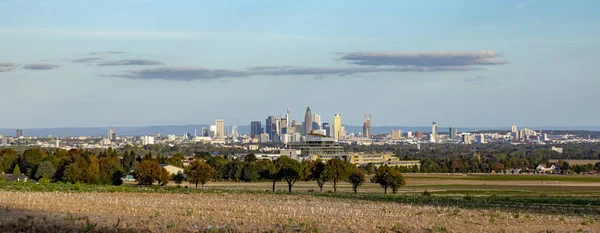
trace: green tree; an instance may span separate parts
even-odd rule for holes
[[[52,163],[48,161],[44,161],[38,165],[37,170],[35,174],[35,178],[39,180],[41,178],[52,179],[54,176],[56,172],[56,168]]]
[[[286,156],[282,156],[278,158],[277,158],[274,163],[279,172],[279,177],[287,182],[288,186],[288,191],[290,192],[292,191],[292,187],[295,183],[300,177],[300,173],[301,169],[300,164],[299,162]]]
[[[373,163],[367,163],[365,170],[366,170],[367,174],[374,174],[375,172],[375,167]]]
[[[134,152],[132,150],[131,152],[125,151],[122,162],[122,167],[124,168],[125,172],[129,173],[136,159],[135,156]]]
[[[256,154],[251,153],[246,155],[245,154],[244,161],[246,162],[253,163],[251,162],[256,162],[257,160],[256,156],[254,155]]]
[[[366,178],[366,177],[365,173],[358,169],[355,169],[355,170],[351,172],[348,178],[348,182],[352,184],[354,193],[357,193],[357,188],[365,182]]]
[[[171,177],[170,173],[164,168],[164,167],[160,169],[160,173],[159,177],[158,182],[159,185],[164,186],[170,181]]]
[[[177,153],[177,154],[168,158],[167,163],[168,164],[179,167],[184,167],[183,164],[183,158],[184,160],[183,154],[179,153]]]
[[[325,174],[326,179],[332,182],[334,190],[334,192],[337,192],[337,187],[339,182],[344,181],[347,179],[350,174],[353,165],[339,159],[329,159],[325,165],[324,176]]]
[[[187,178],[189,182],[195,184],[196,188],[198,187],[198,184],[202,184],[202,189],[206,183],[210,180],[214,178],[215,174],[215,172],[213,168],[208,164],[202,161],[198,160],[195,161],[189,166],[186,172]]]
[[[99,182],[100,174],[100,166],[98,158],[96,156],[90,155],[92,156],[88,156],[88,166],[86,170],[85,171],[85,182],[89,184],[96,184]]]
[[[118,158],[116,157],[105,157],[100,159],[99,164],[100,162],[99,175],[99,183],[103,184],[122,185],[122,179],[121,179],[124,174],[123,168]]]
[[[185,180],[185,176],[181,171],[176,174],[174,174],[172,179],[175,183],[179,185],[179,184],[183,184],[181,183]]]
[[[20,169],[24,170],[26,175],[32,178],[36,178],[34,176],[38,165],[42,162],[43,162],[46,155],[40,148],[34,148],[32,149],[28,149],[24,151],[21,157],[19,165],[20,165]]]
[[[262,179],[268,180],[272,182],[272,191],[275,192],[275,185],[277,181],[281,180],[280,174],[278,169],[272,161],[268,160],[261,160],[257,163],[261,163],[262,170],[258,173]]]
[[[83,179],[83,172],[76,163],[69,164],[66,168],[62,177],[62,180],[66,182],[74,183],[81,182]]]
[[[387,193],[387,189],[390,187],[392,188],[394,193],[396,193],[400,187],[405,185],[406,183],[404,178],[402,174],[399,172],[391,168],[386,165],[379,167],[374,177],[373,178],[375,182],[376,183],[380,184],[384,189],[384,193],[388,194]]]
[[[259,168],[256,162],[253,162],[249,163],[245,162],[244,161],[245,165],[242,172],[242,179],[245,181],[250,181],[250,182],[258,180],[260,177],[259,172]]]
[[[14,175],[21,175],[21,172],[18,164],[16,165],[15,166],[13,172]]]
[[[226,175],[225,174],[225,167],[227,164],[227,160],[224,158],[220,156],[213,156],[208,159],[207,162],[215,171],[215,178],[216,180],[220,180],[225,179]]]
[[[161,171],[161,169],[159,165],[155,161],[147,160],[143,160],[136,168],[135,173],[135,177],[136,179],[140,185],[151,185],[156,181],[160,179]]]
[[[19,160],[18,152],[14,150],[6,148],[1,150],[0,151],[0,172],[4,172],[8,173],[12,172],[14,168],[17,164]]]

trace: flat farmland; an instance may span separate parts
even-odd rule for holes
[[[19,232],[26,228],[31,232],[85,231],[92,232],[208,232],[263,232],[267,231],[286,232],[544,232],[548,231],[559,232],[592,232],[597,230],[598,215],[556,215],[529,213],[525,211],[506,211],[494,209],[468,209],[430,205],[420,205],[334,198],[303,195],[224,193],[171,194],[165,193],[75,193],[51,192],[20,192],[0,191],[0,221],[3,232]]]

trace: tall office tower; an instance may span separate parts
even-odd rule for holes
[[[314,114],[313,123],[312,129],[315,130],[320,130],[321,128],[321,116],[317,114]]]
[[[345,139],[347,134],[344,126],[340,126],[340,130],[338,132],[339,140],[341,140]]]
[[[517,131],[518,130],[516,125],[512,125],[511,128],[511,133],[516,133]]]
[[[402,131],[400,130],[392,130],[391,133],[391,139],[394,140],[400,140],[402,137]]]
[[[288,132],[288,125],[289,127],[288,119],[285,117],[281,117],[280,121],[279,122],[279,127],[280,135],[284,135],[285,134]]]
[[[370,138],[371,136],[371,116],[369,115],[365,115],[363,126],[363,136],[367,138]]]
[[[210,125],[209,128],[209,137],[212,138],[216,138],[216,125]]]
[[[252,120],[251,125],[250,137],[253,138],[259,137],[262,132],[261,131],[262,128],[261,123],[260,121],[253,121]]]
[[[322,123],[322,129],[324,129],[326,133],[325,135],[329,137],[332,137],[332,129],[330,124],[328,123]]]
[[[231,136],[233,137],[237,137],[238,135],[238,127],[237,125],[233,125],[232,127],[231,125]]]
[[[457,134],[456,128],[450,127],[449,128],[449,139],[454,140],[456,136],[456,132]]]
[[[279,125],[280,119],[273,116],[269,116],[266,120],[265,131],[265,133],[269,135],[269,139],[272,141],[277,141],[280,134],[279,129]]]
[[[312,117],[312,113],[310,109],[310,107],[307,107],[305,114],[304,125],[304,135],[307,135],[311,133],[312,129],[312,124],[313,122]]]
[[[110,129],[108,133],[108,138],[110,141],[114,141],[118,138],[117,137],[116,131],[115,131],[111,129]]]
[[[413,132],[409,131],[407,133],[407,138],[413,138]]]
[[[203,127],[201,133],[202,131],[202,137],[207,137],[209,136],[209,132],[207,128]]]
[[[485,139],[484,134],[478,134],[476,138],[477,143],[481,144],[485,144]]]
[[[217,119],[215,122],[216,127],[215,134],[215,138],[224,138],[225,136],[225,131],[224,120],[222,119]]]
[[[286,117],[286,121],[287,125],[286,123],[286,128],[288,128],[289,129],[291,125],[290,112],[289,107],[287,110]]]
[[[194,137],[198,136],[197,135],[197,131],[198,130],[194,129]]]
[[[16,132],[16,138],[19,138],[23,136],[23,134],[22,129],[17,129]]]
[[[335,114],[333,124],[333,136],[334,140],[340,140],[339,133],[340,130],[342,125],[342,118],[340,114]]]
[[[437,136],[438,132],[438,127],[436,123],[437,122],[433,122],[432,126],[432,130],[431,133],[435,136]]]

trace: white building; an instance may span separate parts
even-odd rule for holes
[[[142,141],[142,145],[153,145],[154,143],[154,138],[155,137],[146,135],[141,137]]]
[[[217,119],[215,122],[215,138],[224,138],[225,136],[225,131],[224,120],[222,119]]]
[[[391,139],[394,140],[400,140],[402,137],[402,131],[400,130],[392,130],[391,133]]]
[[[484,134],[478,134],[476,138],[477,143],[481,144],[485,144],[486,142],[485,143],[485,138]]]

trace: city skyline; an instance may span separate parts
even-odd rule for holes
[[[592,107],[600,95],[595,89],[600,83],[594,64],[600,51],[600,32],[588,29],[600,27],[599,17],[595,11],[600,5],[598,1],[579,1],[575,4],[562,1],[474,1],[384,1],[374,4],[359,1],[297,2],[263,1],[249,3],[241,1],[204,3],[185,1],[174,4],[162,1],[118,1],[114,0],[87,2],[60,1],[0,0],[0,80],[5,88],[2,94],[11,100],[2,103],[9,114],[0,114],[0,128],[101,127],[206,124],[223,117],[230,125],[247,125],[252,120],[263,120],[267,114],[280,115],[289,107],[293,116],[301,116],[301,111],[308,105],[329,122],[337,112],[343,116],[345,125],[362,125],[365,111],[377,117],[371,126],[396,125],[424,126],[437,119],[444,126],[469,127],[503,127],[512,125],[553,126],[599,126],[600,109]]]

